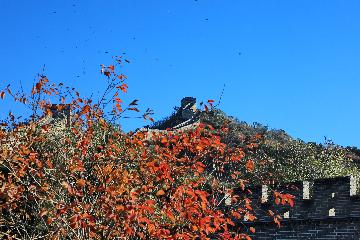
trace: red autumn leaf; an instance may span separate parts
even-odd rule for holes
[[[2,100],[3,98],[4,100],[5,92],[0,92],[0,97]]]
[[[234,226],[235,226],[235,223],[229,218],[227,218],[226,221],[229,225]]]
[[[74,229],[78,227],[79,225],[80,220],[79,215],[76,214],[74,215],[69,219],[70,225],[70,227]]]
[[[161,140],[161,143],[165,144],[168,143],[168,139],[165,137],[164,136]]]
[[[196,148],[196,150],[201,151],[203,151],[204,147],[200,145],[198,145],[194,148]]]
[[[156,193],[156,196],[159,196],[157,197],[165,195],[165,193],[162,189],[160,190]]]
[[[171,210],[167,210],[169,211],[166,211],[166,215],[170,220],[174,222],[175,221],[175,217],[172,211]]]
[[[214,100],[211,99],[207,101],[210,106],[213,107]],[[205,106],[206,106],[206,105],[205,104]]]
[[[199,173],[202,173],[204,170],[206,166],[201,162],[196,162],[196,168]]]
[[[89,105],[86,105],[82,108],[81,113],[81,114],[85,114],[89,112],[90,112],[91,109]]]
[[[41,89],[42,85],[42,84],[43,83],[40,82],[36,83],[35,87],[38,93]]]
[[[256,231],[254,227],[250,227],[249,230],[253,233],[257,232]]]
[[[118,103],[115,105],[117,110],[120,112],[122,112],[122,109],[120,104]]]
[[[53,218],[47,218],[46,222],[49,226],[53,221]]]
[[[133,231],[128,224],[125,224],[125,228],[123,229],[125,229],[125,233],[128,235],[132,235],[133,233]]]
[[[124,209],[125,209],[123,205],[118,205],[114,208],[118,211],[124,211]]]
[[[240,213],[239,213],[235,211],[233,211],[232,213],[232,217],[233,216],[238,219],[242,218],[241,217]]]
[[[111,69],[109,70],[114,71],[115,68],[114,65],[111,65],[107,67],[109,68],[107,69]]]
[[[84,187],[86,183],[87,182],[83,179],[79,179],[76,181],[77,185],[77,186],[82,187]]]
[[[36,153],[33,152],[29,154],[29,158],[32,162],[33,161],[36,159]]]
[[[127,91],[128,85],[124,83],[122,85],[118,86],[115,87],[126,93]]]
[[[248,160],[245,166],[247,170],[248,171],[252,172],[254,169],[254,164],[253,160],[249,159],[251,160]]]

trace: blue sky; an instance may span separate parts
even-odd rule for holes
[[[46,75],[53,81],[66,83],[79,89],[86,95],[100,92],[104,86],[99,73],[99,64],[112,64],[112,56],[125,52],[131,62],[122,70],[128,77],[129,92],[125,99],[139,99],[140,107],[144,109],[150,106],[155,112],[155,119],[160,119],[170,114],[184,96],[193,96],[201,100],[218,99],[224,84],[226,85],[220,108],[228,114],[248,122],[260,122],[272,128],[281,128],[293,136],[308,141],[323,142],[325,136],[342,145],[360,146],[360,108],[360,0],[278,1],[202,0],[154,1],[143,0],[95,1],[90,0],[74,1],[22,1],[0,0],[0,73],[0,89],[10,83],[16,86],[21,81],[25,87],[30,87],[37,74],[41,72],[44,65]],[[147,124],[141,120],[125,119],[121,123],[126,131]],[[0,102],[0,116],[16,107],[8,101]]]

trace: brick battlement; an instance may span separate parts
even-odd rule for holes
[[[250,188],[252,194],[248,196],[252,201],[252,205],[256,214],[257,219],[253,222],[246,222],[246,225],[253,226],[257,229],[252,239],[270,240],[271,239],[337,239],[360,239],[360,195],[358,181],[355,177],[339,177],[328,179],[320,179],[313,181],[302,181],[271,187],[264,185]],[[294,207],[280,205],[276,205],[271,193],[272,189],[279,192],[289,193],[295,196],[295,203]],[[273,222],[273,218],[268,215],[268,209],[278,213],[283,219],[281,223],[282,227],[278,228]],[[245,193],[240,189],[235,189],[234,194],[240,195]]]

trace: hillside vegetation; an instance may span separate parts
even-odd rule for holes
[[[354,147],[343,147],[335,144],[327,139],[324,144],[320,144],[312,142],[305,142],[299,139],[295,139],[288,134],[283,130],[278,130],[268,129],[268,127],[258,123],[250,124],[228,116],[220,110],[216,109],[207,112],[205,111],[201,112],[200,118],[201,122],[212,125],[215,129],[219,129],[226,125],[229,130],[221,135],[224,143],[232,145],[243,145],[245,140],[257,134],[261,134],[262,138],[257,149],[246,157],[255,159],[257,164],[256,171],[259,176],[268,175],[263,173],[270,172],[274,180],[287,182],[308,179],[328,178],[340,176],[355,175],[359,176],[359,164],[360,150]]]
[[[250,239],[249,234],[254,233],[255,228],[238,228],[243,221],[256,221],[256,213],[249,198],[250,192],[244,190],[248,185],[258,183],[271,178],[265,173],[259,177],[255,168],[259,164],[246,155],[255,154],[262,137],[258,134],[242,140],[240,145],[223,143],[228,140],[222,135],[230,128],[225,124],[219,130],[207,124],[198,124],[198,119],[185,131],[164,131],[125,133],[116,122],[129,112],[139,113],[136,99],[125,105],[120,97],[127,92],[126,78],[115,71],[117,65],[100,66],[107,85],[101,99],[82,97],[78,91],[62,84],[51,83],[46,76],[40,75],[38,80],[30,92],[12,90],[8,87],[0,93],[0,99],[8,98],[33,110],[27,122],[19,122],[17,117],[10,113],[8,117],[0,122],[0,239],[165,239]],[[273,199],[284,205],[294,206],[294,196],[272,190]],[[269,215],[279,226],[281,216],[269,211]],[[233,194],[233,186],[242,186],[244,194]],[[138,117],[150,120],[151,110],[147,110]],[[53,104],[51,98],[60,99],[61,103]]]
[[[360,176],[360,150],[354,147],[343,147],[338,145],[327,139],[322,145],[314,142],[307,142],[292,137],[283,130],[270,129],[266,126],[259,123],[249,124],[236,118],[229,116],[219,109],[214,108],[208,111],[197,111],[193,117],[202,123],[211,125],[216,133],[220,135],[222,142],[229,146],[246,147],[246,143],[255,136],[260,136],[258,143],[252,150],[247,152],[244,162],[252,158],[256,166],[254,174],[258,176],[255,181],[258,183],[289,182],[301,180],[310,180],[322,178],[328,178],[351,175]],[[175,107],[175,111],[172,115],[154,123],[150,128],[161,129],[173,128],[181,122],[181,108]]]

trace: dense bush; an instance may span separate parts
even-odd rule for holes
[[[81,97],[74,89],[58,84],[50,84],[46,76],[41,76],[28,96],[23,92],[13,93],[9,88],[4,92],[0,92],[0,97],[4,99],[5,93],[34,110],[27,123],[18,123],[13,115],[1,124],[5,127],[0,132],[0,238],[11,239],[139,239],[192,239],[196,238],[251,239],[245,234],[254,228],[233,228],[235,220],[241,222],[244,218],[255,220],[249,199],[232,194],[230,188],[235,185],[241,186],[268,178],[264,174],[259,180],[256,175],[255,161],[244,157],[248,153],[252,153],[262,136],[255,135],[244,140],[239,144],[226,144],[220,134],[229,130],[226,125],[217,129],[207,124],[201,124],[187,131],[165,131],[125,133],[115,124],[125,111],[139,112],[136,99],[125,108],[119,95],[127,90],[124,76],[115,72],[115,66],[111,65],[101,69],[107,81],[107,87],[103,95],[98,101]],[[57,96],[63,104],[53,106],[47,98]],[[282,203],[292,205],[292,196],[284,194]],[[147,110],[141,117],[151,120],[151,110]],[[72,113],[71,119],[64,116],[69,106]],[[224,200],[232,202],[231,206],[224,208]],[[274,220],[278,222],[279,215],[274,215]],[[118,63],[122,63],[122,59],[117,59]]]

